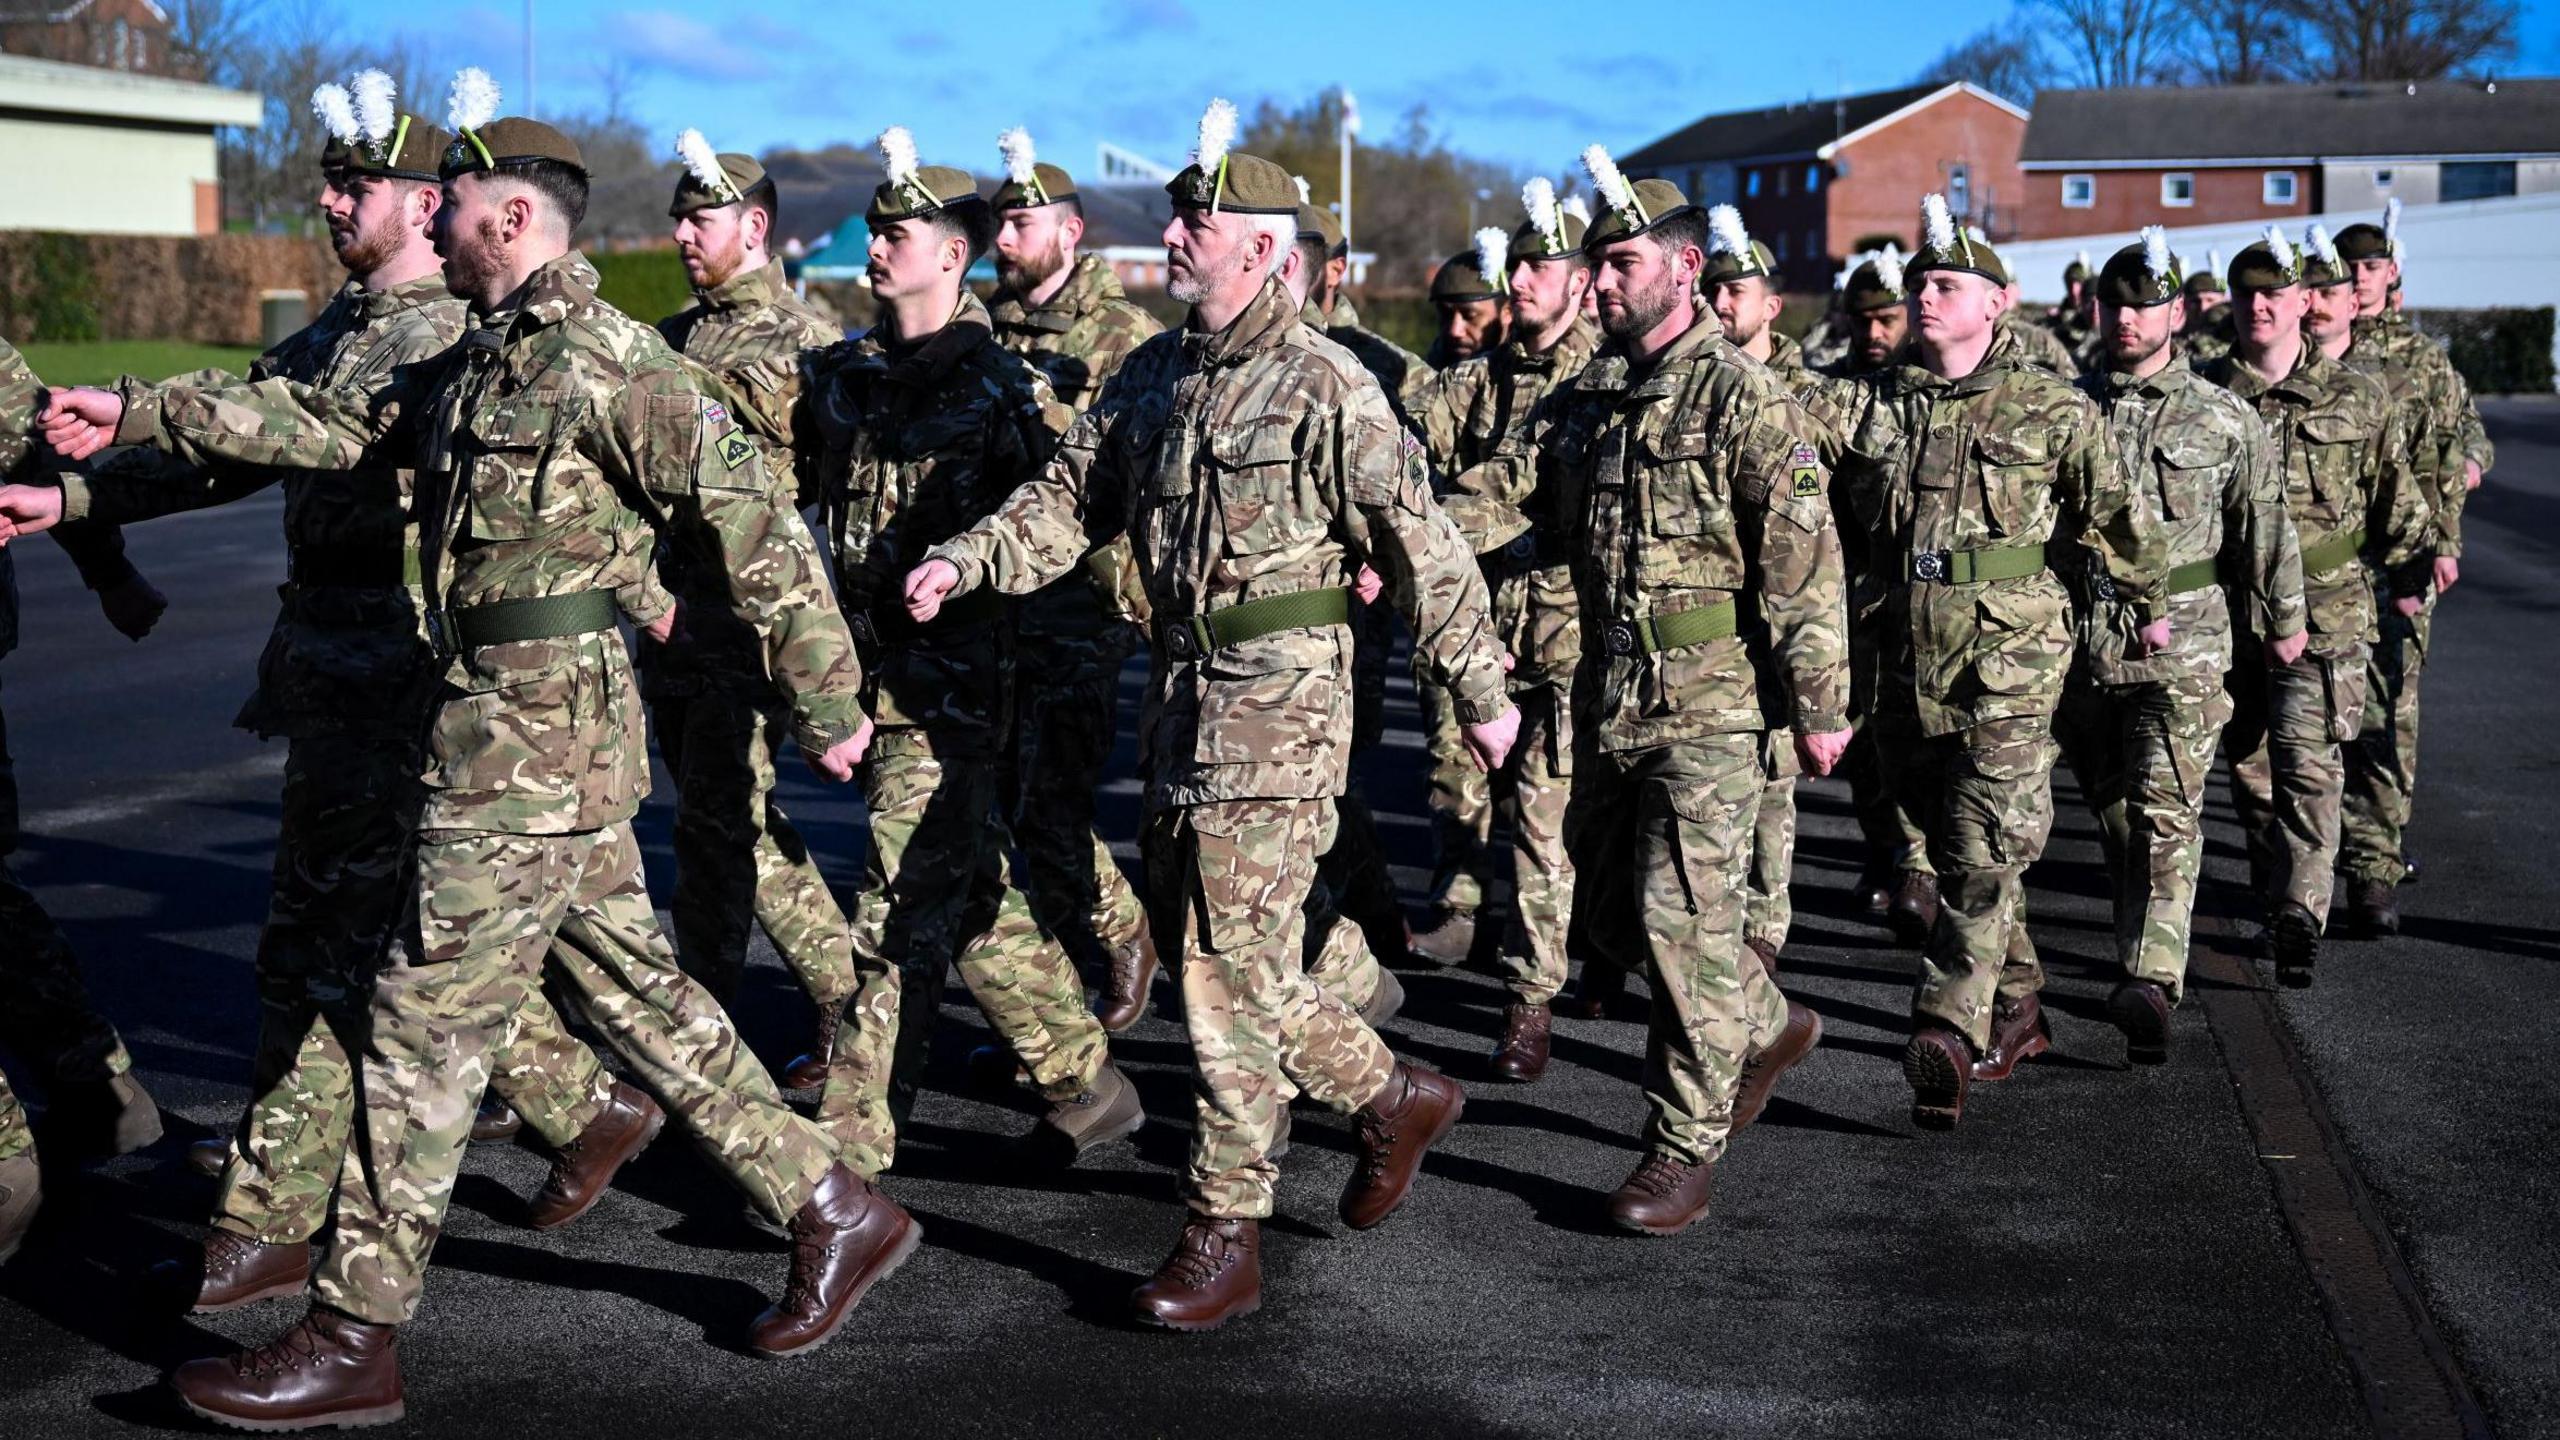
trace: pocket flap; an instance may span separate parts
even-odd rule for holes
[[[1986,463],[1998,466],[2043,465],[2051,460],[2050,437],[2041,433],[2000,431],[1983,433],[1975,439],[1976,451]]]

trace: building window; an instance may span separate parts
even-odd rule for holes
[[[2393,185],[2394,172],[2392,168],[2376,168],[2373,172],[2373,184],[2380,189],[2388,189]]]
[[[1757,197],[1761,194],[1762,180],[1761,172],[1756,169],[1745,172],[1745,196],[1750,197]]]
[[[1790,260],[1790,251],[1789,236],[1785,231],[1776,233],[1775,260],[1782,264]]]
[[[2064,208],[2084,209],[2094,207],[2096,186],[2094,174],[2065,174],[2061,182],[2061,202]]]
[[[2265,205],[2273,207],[2289,207],[2297,203],[2297,178],[2295,173],[2290,171],[2265,172],[2262,178],[2262,198]]]
[[[1969,165],[1962,163],[1948,165],[1946,199],[1951,212],[1958,216],[1971,215],[1969,173]]]
[[[2448,162],[2440,165],[2440,201],[2449,202],[2513,196],[2517,193],[2517,171],[2515,161],[2496,162]]]
[[[1805,234],[1804,256],[1807,261],[1811,261],[1823,254],[1819,231],[1809,230]]]
[[[1783,167],[1778,167],[1776,171],[1776,193],[1780,196],[1786,196],[1790,194],[1791,178],[1791,172]]]
[[[2171,173],[2162,175],[2160,189],[2162,206],[2181,208],[2190,207],[2194,204],[2194,176],[2190,173]]]
[[[1817,193],[1821,187],[1821,167],[1817,164],[1809,164],[1805,170],[1804,189],[1808,195]]]

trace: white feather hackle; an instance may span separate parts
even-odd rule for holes
[[[2271,224],[2264,228],[2263,241],[2280,268],[2289,274],[2295,271],[2297,267],[2295,252],[2278,226]]]
[[[397,119],[396,99],[397,87],[391,76],[377,68],[369,68],[355,75],[350,87],[356,123],[362,139],[369,143],[385,141],[392,135]]]
[[[1953,253],[1957,239],[1953,218],[1943,195],[1933,192],[1924,196],[1922,207],[1924,227],[1924,248],[1942,254]]]
[[[2403,202],[2398,197],[2390,197],[2386,204],[2383,223],[2383,231],[2387,254],[2397,259],[2401,253],[2399,226],[2403,208]]]
[[[716,195],[734,193],[735,188],[720,165],[715,151],[699,129],[687,128],[677,136],[675,150],[686,168],[703,187]]]
[[[1474,236],[1475,262],[1480,275],[1498,289],[1506,290],[1508,234],[1499,227],[1488,226],[1477,229]]]
[[[2083,248],[2076,252],[2075,259],[2078,266],[2085,272],[2093,270],[2090,253],[2087,249]]]
[[[1565,196],[1558,204],[1562,213],[1582,222],[1587,226],[1592,219],[1587,198],[1579,194]]]
[[[890,126],[877,137],[876,144],[888,182],[892,187],[902,187],[914,182],[919,166],[917,150],[911,132],[903,126]]]
[[[2140,236],[2144,251],[2144,266],[2151,275],[2164,278],[2172,273],[2173,263],[2165,229],[2155,225],[2143,227]]]
[[[2193,261],[2190,255],[2182,253],[2176,256],[2176,262],[2178,270],[2181,275],[2189,275],[2193,273]]]
[[[1194,158],[1204,171],[1213,173],[1229,153],[1238,131],[1239,119],[1236,107],[1222,96],[1209,101],[1199,121]]]
[[[1009,181],[1018,186],[1030,186],[1036,183],[1036,151],[1031,134],[1025,127],[1016,126],[1002,132],[998,138],[999,149]]]
[[[1750,252],[1750,240],[1740,212],[1734,206],[1721,204],[1712,207],[1708,213],[1710,253],[1725,253],[1748,259]]]
[[[1292,176],[1299,198],[1300,205],[1312,205],[1312,192],[1310,183],[1305,176],[1299,175]]]
[[[1561,214],[1552,182],[1544,176],[1535,176],[1525,183],[1521,191],[1521,200],[1527,221],[1532,232],[1559,246],[1562,240]]]
[[[1637,209],[1633,188],[1604,147],[1596,143],[1586,147],[1580,157],[1581,164],[1591,179],[1603,202],[1616,211],[1633,212]]]
[[[2339,256],[2333,239],[2324,224],[2313,222],[2306,230],[2305,247],[2333,272],[2340,268]]]
[[[1886,289],[1898,295],[1905,292],[1903,258],[1896,245],[1888,244],[1874,257],[1879,279]]]
[[[335,83],[323,83],[311,92],[310,103],[313,113],[330,135],[343,144],[354,145],[361,137],[348,90]]]
[[[2208,250],[2207,273],[2219,278],[2223,273],[2223,260],[2217,247]]]
[[[502,98],[499,86],[487,72],[477,67],[466,67],[455,75],[450,88],[447,116],[448,128],[458,134],[479,129],[496,117]]]

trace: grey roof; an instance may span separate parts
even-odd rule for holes
[[[1810,154],[1836,139],[1944,88],[1945,82],[1932,82],[1895,89],[1834,98],[1811,99],[1762,109],[1711,115],[1616,158],[1622,167],[1645,168],[1692,162]]]
[[[2021,151],[2022,164],[2281,158],[2395,157],[2560,153],[2560,79],[2496,81],[2364,82],[2292,85],[2040,91]]]

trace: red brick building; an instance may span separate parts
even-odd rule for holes
[[[174,44],[172,18],[152,0],[0,0],[0,53],[185,80],[202,80],[203,68],[197,56]]]
[[[1933,190],[1945,194],[1956,213],[1998,241],[2016,234],[2015,208],[2025,182],[2017,160],[2028,125],[2028,112],[1967,82],[1925,85],[1711,116],[1617,158],[1630,177],[1668,179],[1698,204],[1734,203],[1754,237],[1769,246],[1790,289],[1827,288],[1841,260],[1869,236],[1889,235],[1909,249],[1916,236],[1920,196]]]
[[[2379,210],[2389,197],[2418,205],[2560,190],[2560,80],[2505,80],[2043,91],[2027,127],[2021,162],[2026,184],[2018,234],[2027,239],[2131,233],[2148,223],[2176,227],[2232,223],[2298,223],[2319,212]]]

